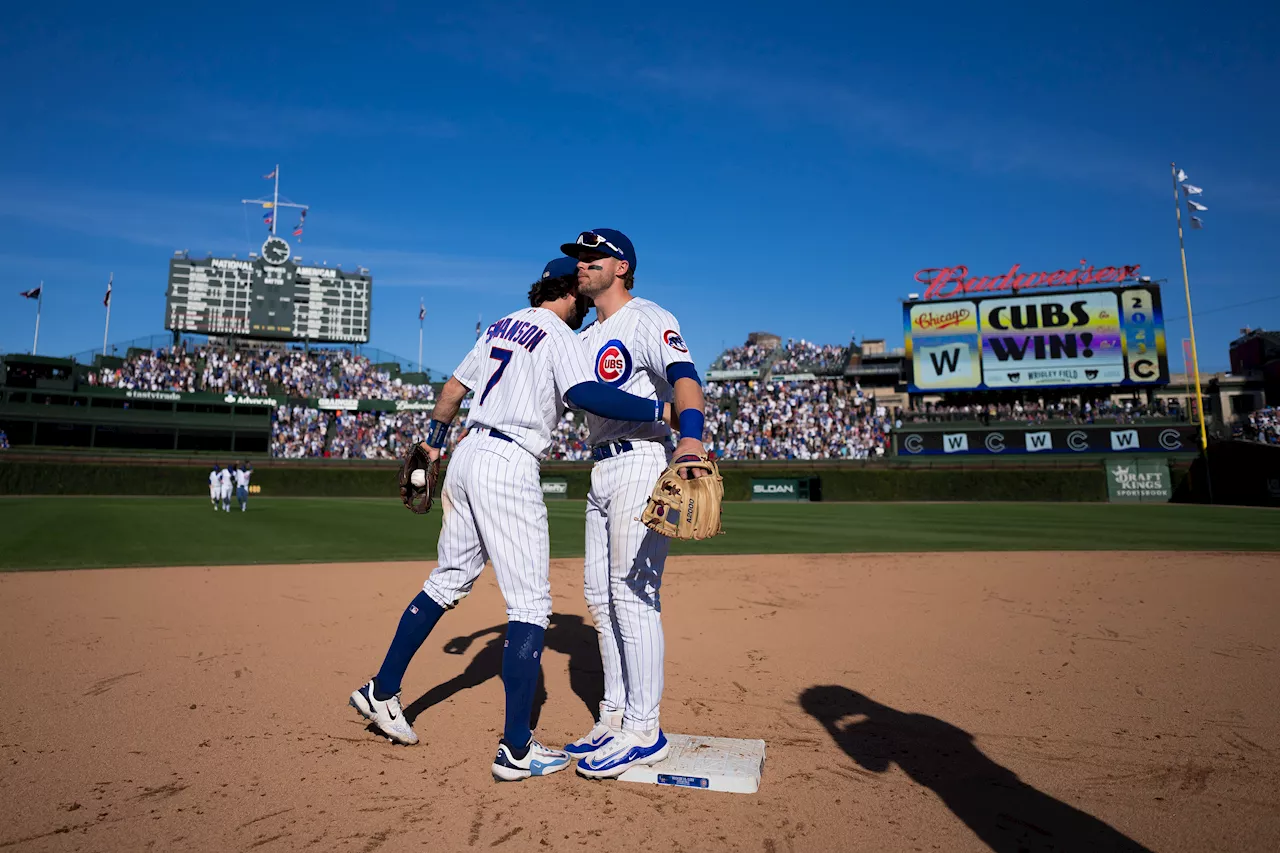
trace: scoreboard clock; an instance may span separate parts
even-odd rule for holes
[[[166,304],[165,327],[172,331],[298,341],[341,343],[367,343],[369,338],[372,278],[362,267],[357,273],[329,267],[306,266],[293,256],[287,240],[273,234],[262,245],[259,258],[244,260],[211,257],[199,260],[177,255],[170,260]]]

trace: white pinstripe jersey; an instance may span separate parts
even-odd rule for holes
[[[594,378],[634,395],[669,402],[673,400],[672,387],[666,377],[666,369],[670,364],[692,361],[676,320],[672,314],[651,301],[639,297],[631,299],[605,321],[594,323],[577,336],[594,367]],[[664,423],[622,421],[605,418],[587,413],[586,418],[590,432],[589,443],[593,445],[623,439],[650,439],[671,436],[671,429]]]
[[[564,412],[566,392],[576,384],[594,381],[589,361],[574,334],[556,314],[545,308],[525,308],[508,315],[490,326],[454,373],[454,378],[473,391],[474,396],[469,413],[468,426],[482,425],[500,430],[533,455],[540,457],[550,445],[552,430]]]

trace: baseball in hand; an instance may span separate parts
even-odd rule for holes
[[[416,487],[425,487],[427,480],[426,471],[423,469],[415,469],[411,474],[411,483]]]

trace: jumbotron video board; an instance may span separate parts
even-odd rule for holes
[[[1169,383],[1163,312],[1158,285],[1137,284],[1130,286],[1039,295],[1010,295],[904,303],[905,352],[912,369],[909,391],[916,393],[1091,386],[1152,386]]]
[[[307,266],[292,259],[288,242],[274,234],[264,242],[260,257],[249,260],[173,257],[170,263],[166,302],[166,328],[173,331],[203,334],[334,343],[365,343],[369,341],[372,279],[365,269],[355,272],[322,266]]]

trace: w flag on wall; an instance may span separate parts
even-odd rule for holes
[[[109,307],[110,305],[113,285],[113,277],[109,279],[109,280],[103,302],[104,307]]]
[[[42,290],[42,286],[26,291],[20,293],[21,296],[30,299],[37,299],[40,297]]]

